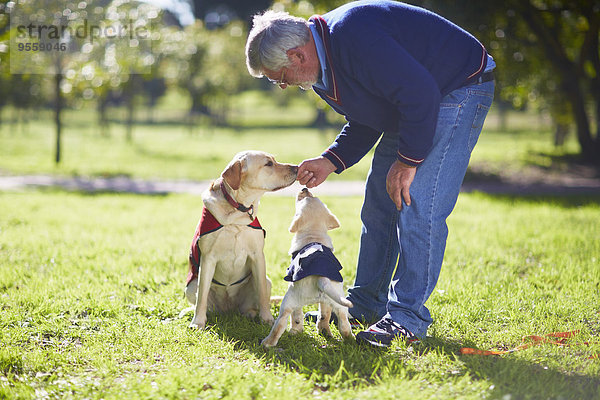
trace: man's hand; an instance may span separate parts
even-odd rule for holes
[[[389,170],[386,179],[386,188],[389,195],[393,202],[395,203],[398,210],[402,210],[402,201],[403,199],[407,206],[410,206],[411,202],[409,189],[414,179],[416,172],[416,167],[407,165],[399,161],[395,161]]]
[[[321,156],[311,159],[305,160],[299,165],[298,174],[298,178],[299,183],[309,188],[315,187],[321,184],[330,174],[336,170],[336,168],[326,157]]]

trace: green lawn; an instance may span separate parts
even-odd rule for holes
[[[200,197],[184,195],[151,196],[69,193],[56,191],[0,192],[0,398],[77,399],[195,398],[268,399],[299,398],[356,399],[440,398],[445,399],[596,399],[600,398],[600,359],[588,358],[600,352],[600,269],[600,197],[515,197],[463,194],[449,222],[450,238],[440,281],[428,303],[435,320],[425,341],[412,347],[400,342],[387,351],[374,351],[343,342],[336,331],[334,340],[319,337],[311,325],[297,338],[284,333],[277,350],[264,352],[258,341],[269,333],[269,327],[233,314],[209,317],[209,328],[201,333],[187,328],[191,315],[182,320],[176,317],[185,304],[182,291],[188,248],[201,208]],[[293,199],[267,196],[261,201],[260,219],[267,231],[266,256],[274,294],[285,293],[283,277],[288,261],[287,249],[292,235],[286,231],[293,214]],[[360,198],[327,197],[323,199],[342,222],[342,228],[332,232],[337,253],[343,264],[346,283],[352,282],[357,251]],[[483,349],[506,349],[516,347],[524,335],[581,330],[571,343],[592,342],[565,347],[544,345],[503,356],[462,356],[458,351],[463,345]]]
[[[450,235],[441,278],[428,304],[435,320],[425,341],[412,347],[399,342],[388,351],[376,351],[334,339],[321,338],[312,326],[306,325],[304,334],[294,337],[284,333],[277,350],[265,351],[258,344],[271,328],[235,314],[209,316],[209,328],[201,333],[187,329],[191,315],[181,320],[176,317],[185,304],[183,292],[189,246],[202,206],[198,195],[144,196],[124,194],[98,194],[43,190],[0,193],[0,398],[79,399],[195,398],[270,399],[296,398],[359,399],[435,398],[448,399],[600,399],[600,358],[589,358],[600,353],[600,196],[513,197],[463,193],[449,221]],[[252,148],[274,153],[280,161],[296,163],[321,153],[337,134],[334,127],[321,132],[305,127],[315,113],[299,95],[286,100],[279,92],[269,97],[248,93],[233,99],[232,127],[186,126],[181,99],[170,95],[156,111],[157,124],[136,125],[132,142],[125,141],[125,127],[113,123],[110,137],[102,137],[96,125],[96,115],[88,109],[66,111],[61,165],[54,165],[54,131],[48,111],[30,114],[24,127],[9,123],[11,112],[5,111],[0,128],[0,174],[50,174],[72,176],[104,176],[125,175],[137,178],[209,180],[216,178],[236,152]],[[553,149],[549,128],[530,114],[511,114],[510,129],[500,129],[497,115],[492,112],[471,161],[486,173],[515,173],[532,165],[545,168],[556,162],[555,156],[574,154],[578,148],[572,136],[564,149]],[[294,212],[293,198],[267,196],[261,201],[260,220],[268,232],[265,252],[274,295],[284,295],[290,233],[286,232]],[[343,223],[332,235],[347,285],[352,283],[358,249],[360,197],[329,197],[323,199]],[[579,330],[567,348],[545,344],[503,356],[461,356],[460,347],[503,350],[519,346],[522,336]],[[370,157],[332,179],[364,180]],[[123,120],[122,110],[111,110],[111,120]]]
[[[306,127],[316,114],[313,108],[304,98],[290,94],[291,100],[284,106],[279,106],[276,100],[282,93],[269,97],[250,92],[233,98],[230,120],[234,127],[207,126],[202,119],[199,125],[187,126],[182,99],[169,95],[154,113],[157,124],[137,124],[133,131],[133,140],[127,143],[124,124],[118,123],[126,118],[122,109],[110,110],[110,118],[118,122],[111,124],[110,137],[101,136],[95,112],[89,108],[65,111],[63,118],[65,123],[62,142],[62,161],[58,166],[54,163],[55,137],[52,116],[49,111],[32,112],[24,125],[9,122],[13,112],[4,110],[4,124],[0,126],[0,174],[50,174],[72,176],[108,176],[121,175],[143,178],[207,180],[214,179],[236,152],[251,149],[266,151],[275,154],[280,161],[295,163],[319,155],[332,142],[339,130],[335,125],[322,131]],[[564,148],[553,148],[550,128],[537,116],[525,113],[509,113],[509,129],[501,129],[497,114],[493,108],[472,158],[472,164],[488,174],[515,174],[532,164],[543,168],[550,167],[556,160],[555,156],[577,154],[578,148],[574,135],[570,136]],[[364,180],[370,165],[370,156],[339,176],[335,175],[329,179]],[[138,119],[145,121],[147,112],[138,113]],[[340,128],[344,120],[337,118],[337,123]]]
[[[133,143],[125,142],[123,126],[115,126],[112,138],[101,137],[92,126],[79,125],[66,127],[63,139],[63,155],[61,164],[56,166],[54,162],[54,134],[46,119],[29,122],[28,133],[11,132],[6,128],[0,131],[0,172],[15,174],[27,174],[44,173],[60,175],[101,176],[123,175],[145,178],[206,180],[216,178],[237,152],[245,150],[260,150],[272,153],[282,162],[298,163],[306,158],[317,156],[329,145],[334,136],[326,136],[307,128],[283,128],[279,129],[249,128],[238,130],[231,128],[200,128],[194,133],[184,126],[160,125],[143,125],[135,128]],[[348,174],[344,174],[346,179],[363,179],[369,166],[366,159],[361,168],[356,168]]]

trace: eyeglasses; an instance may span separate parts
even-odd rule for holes
[[[279,80],[274,80],[268,77],[267,76],[268,81],[275,85],[281,85],[285,83],[284,81],[285,77],[285,70],[282,68],[281,76]]]

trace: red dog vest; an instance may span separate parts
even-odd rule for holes
[[[223,227],[218,221],[205,206],[202,211],[202,214],[196,229],[195,234],[193,239],[189,256],[190,264],[190,269],[188,273],[186,287],[190,282],[198,277],[200,262],[200,253],[198,245],[199,238],[205,235],[216,231]],[[246,226],[255,229],[261,229],[266,237],[266,232],[262,227],[256,217],[250,224]],[[213,283],[223,286],[226,286],[218,282],[213,279]],[[232,284],[240,283],[248,277],[244,277],[239,281]]]

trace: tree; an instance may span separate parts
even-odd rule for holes
[[[9,25],[8,16],[6,13],[6,5],[7,1],[4,0],[0,2],[0,127],[2,123],[2,110],[8,102],[8,89],[7,89],[10,79],[8,68],[8,48],[7,43]]]
[[[497,61],[498,92],[501,98],[510,100],[517,108],[527,103],[536,105],[550,112],[559,131],[570,121],[574,121],[582,157],[587,162],[600,163],[600,57],[599,53],[600,17],[600,0],[508,0],[504,2],[474,2],[463,0],[448,2],[441,0],[420,1],[419,4],[438,12],[462,26],[474,34],[486,45]],[[595,113],[595,133],[592,122]],[[593,109],[590,115],[589,104]]]
[[[273,0],[255,0],[251,1],[245,0],[193,0],[194,12],[195,18],[202,21],[210,27],[223,26],[232,20],[237,19],[244,21],[246,24],[250,22],[253,15],[259,12],[266,10],[271,4]]]
[[[53,4],[43,4],[34,0],[30,1],[23,0],[11,10],[11,29],[9,55],[10,59],[10,73],[23,75],[46,74],[51,76],[51,89],[54,95],[55,144],[55,164],[61,163],[62,122],[61,115],[64,103],[63,94],[61,88],[64,67],[66,60],[65,53],[68,47],[65,38],[64,32],[60,33],[60,28],[68,23],[68,8]],[[28,96],[12,92],[13,102],[18,108],[23,99],[23,105],[28,107]],[[30,78],[20,79],[22,83],[28,82]],[[16,78],[12,83],[19,82]]]
[[[189,113],[191,121],[200,116],[207,116],[214,122],[221,124],[226,123],[226,115],[231,95],[237,93],[253,82],[252,78],[245,71],[244,49],[245,37],[243,24],[238,21],[234,21],[218,29],[207,29],[202,21],[197,20],[195,24],[186,26],[183,31],[174,30],[163,32],[159,52],[167,55],[162,66],[163,72],[169,83],[177,85],[189,94],[191,100],[191,104]]]
[[[525,1],[521,2],[512,0],[511,5],[517,10],[517,14],[528,25],[560,80],[560,92],[555,95],[562,97],[563,92],[569,105],[576,124],[577,136],[584,160],[600,164],[600,48],[599,44],[600,26],[600,1],[545,1],[541,2]],[[589,114],[587,109],[588,99],[594,104],[596,119],[596,132],[592,133]]]

